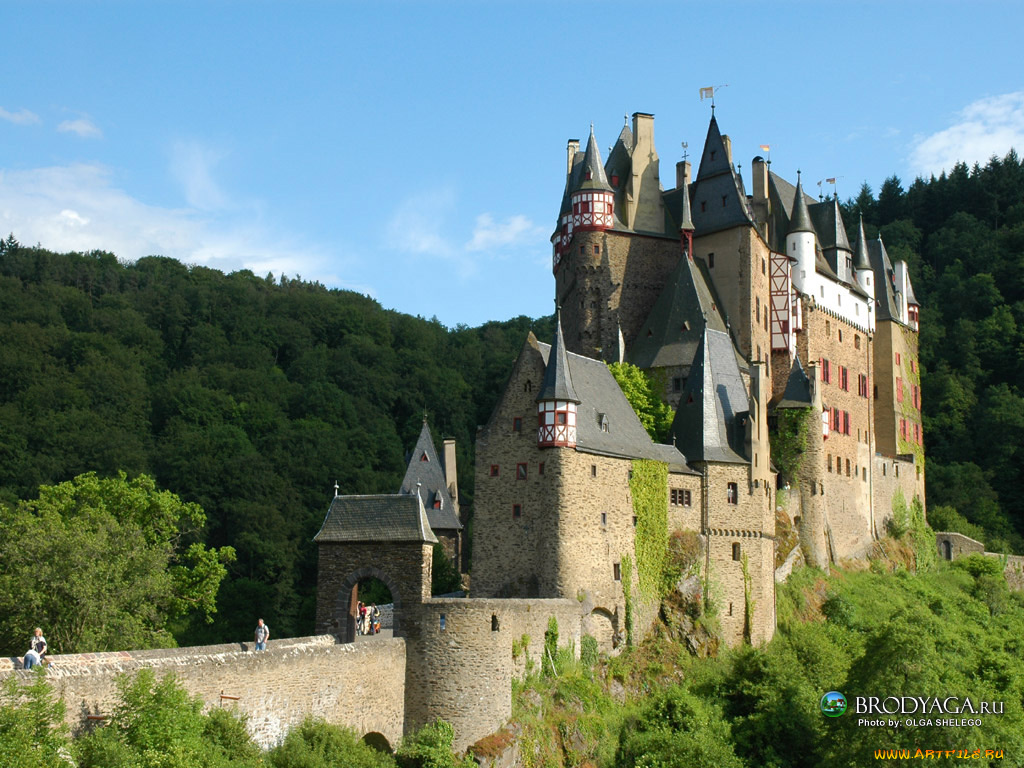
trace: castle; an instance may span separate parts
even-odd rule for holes
[[[528,335],[488,423],[477,432],[471,597],[431,597],[433,547],[440,545],[458,563],[463,545],[453,444],[446,441],[441,459],[425,423],[398,493],[334,497],[316,539],[320,554],[315,637],[271,641],[268,651],[251,655],[244,644],[206,648],[56,657],[48,675],[68,703],[68,719],[78,724],[103,718],[116,698],[116,673],[146,667],[174,669],[187,689],[214,707],[230,700],[250,715],[249,728],[268,745],[310,713],[353,726],[375,743],[388,744],[437,717],[453,723],[458,750],[497,730],[511,716],[511,681],[539,660],[549,624],[558,623],[560,644],[579,649],[585,634],[611,653],[628,637],[643,638],[655,620],[659,602],[649,579],[671,531],[691,531],[702,544],[698,566],[706,592],[714,592],[723,638],[728,644],[768,642],[775,631],[776,523],[784,514],[798,528],[802,557],[818,567],[861,554],[883,533],[897,492],[925,500],[916,303],[905,262],[892,263],[881,240],[868,241],[860,225],[852,246],[836,199],[816,200],[772,172],[764,157],[753,158],[750,195],[732,160],[731,144],[713,114],[695,178],[687,161],[677,162],[674,189],[662,189],[651,114],[636,113],[603,162],[592,129],[585,151],[569,141],[564,194],[552,242],[558,317],[550,345]],[[676,410],[670,445],[652,442],[606,365],[624,360],[648,371]],[[358,583],[371,576],[384,582],[394,598],[394,637],[353,644]],[[782,488],[772,449],[780,447],[783,422],[803,436]],[[969,545],[951,538],[938,543],[945,558]],[[28,676],[12,662],[8,674]]]

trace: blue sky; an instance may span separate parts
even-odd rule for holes
[[[126,261],[156,253],[221,269],[301,277],[370,294],[387,307],[438,319],[449,326],[551,312],[550,241],[564,182],[566,139],[585,139],[592,120],[603,152],[615,140],[626,112],[652,112],[664,185],[672,187],[683,140],[699,154],[711,110],[698,98],[699,87],[729,84],[717,93],[717,116],[745,176],[760,144],[771,144],[773,170],[792,180],[800,167],[806,182],[836,176],[840,197],[854,196],[865,180],[876,190],[893,172],[908,182],[963,159],[971,163],[1024,146],[1024,71],[1018,51],[1024,6],[1016,2],[816,2],[631,3],[507,2],[237,3],[26,2],[3,5],[4,44],[0,48],[0,231],[55,250],[109,249]]]

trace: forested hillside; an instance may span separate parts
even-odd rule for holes
[[[918,179],[905,190],[897,176],[885,180],[876,198],[866,183],[856,199],[846,201],[844,212],[853,242],[860,213],[869,238],[880,232],[891,258],[907,260],[915,293],[922,306],[920,315],[923,404],[929,520],[936,529],[955,529],[984,540],[990,549],[1024,551],[1024,496],[1020,489],[1024,456],[1024,183],[1024,165],[1013,150],[1002,159],[993,157],[984,167],[958,164],[950,174],[927,180]]]
[[[462,499],[472,502],[472,442],[477,425],[486,421],[529,328],[549,339],[552,320],[516,319],[475,328],[447,329],[438,323],[383,309],[371,298],[294,279],[240,272],[229,275],[155,256],[124,265],[112,253],[58,254],[19,245],[11,236],[0,247],[0,501],[35,497],[41,484],[55,484],[92,470],[103,476],[145,473],[186,501],[198,502],[208,515],[206,544],[236,548],[214,624],[177,627],[181,643],[246,638],[257,613],[272,619],[277,637],[311,631],[316,555],[311,543],[338,480],[342,493],[396,492],[425,412],[435,435],[458,439]],[[1024,168],[1014,153],[980,167],[959,166],[948,176],[914,182],[906,191],[895,176],[885,181],[876,199],[867,185],[844,206],[851,229],[862,212],[870,237],[880,231],[892,258],[907,259],[920,304],[929,516],[934,527],[958,529],[985,540],[990,549],[1024,549],[1024,495],[1018,492],[1024,456]]]
[[[474,328],[447,329],[437,322],[384,310],[371,298],[293,279],[260,278],[247,271],[229,274],[153,256],[125,266],[110,253],[60,254],[20,246],[10,237],[0,247],[0,501],[34,498],[40,485],[60,482],[90,470],[102,475],[146,473],[187,501],[198,502],[208,515],[207,544],[233,546],[239,555],[221,589],[216,623],[177,628],[180,643],[247,638],[257,615],[268,617],[278,637],[311,632],[316,559],[311,539],[320,526],[337,480],[342,493],[397,492],[405,467],[405,452],[413,448],[425,413],[436,436],[456,437],[463,499],[471,504],[473,487],[472,443],[477,425],[486,421],[529,329],[547,339],[552,321],[521,318]]]

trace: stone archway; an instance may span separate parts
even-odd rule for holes
[[[339,628],[339,639],[341,643],[350,643],[355,641],[356,633],[356,618],[357,590],[359,582],[368,578],[376,578],[386,585],[391,592],[393,604],[393,617],[392,624],[394,637],[402,636],[401,627],[402,597],[397,585],[384,571],[372,566],[364,566],[353,571],[345,577],[335,599],[333,624]]]
[[[369,732],[362,737],[362,741],[368,746],[380,752],[391,754],[393,751],[390,744],[385,736],[378,732]]]
[[[614,613],[604,608],[598,607],[593,609],[591,613],[586,619],[586,631],[597,640],[599,649],[603,652],[609,653],[614,649],[616,629]]]

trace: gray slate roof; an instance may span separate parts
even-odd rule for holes
[[[797,355],[794,360],[787,382],[786,387],[780,399],[774,404],[776,408],[803,408],[810,407],[813,403],[810,388],[810,382]]]
[[[741,422],[742,417],[749,418],[749,399],[736,360],[733,343],[727,333],[706,329],[696,352],[672,427],[679,449],[692,461],[700,461],[747,464],[745,442]]]
[[[752,225],[753,217],[741,178],[736,173],[729,159],[716,119],[712,116],[697,176],[692,185],[691,195],[693,204],[692,216],[697,234],[705,234],[743,224]]]
[[[706,324],[714,330],[726,332],[726,326],[707,283],[695,262],[685,256],[681,256],[674,270],[628,352],[628,361],[643,369],[679,365],[688,367],[694,357]]]
[[[422,501],[416,494],[410,495],[401,494],[381,495],[336,496],[332,501],[321,528],[314,538],[317,543],[332,542],[364,543],[385,542],[418,542],[437,543],[437,539],[431,530]]]
[[[561,400],[579,403],[580,400],[573,386],[573,378],[567,360],[567,354],[561,325],[559,308],[556,312],[556,329],[552,347],[553,353],[550,361],[546,360],[545,374],[541,388],[536,401]]]
[[[418,488],[426,510],[429,524],[434,531],[462,529],[450,494],[447,488],[444,467],[437,454],[428,424],[425,420],[415,447],[409,459],[407,470],[399,490],[403,494],[415,494]],[[435,509],[435,502],[440,502],[440,507]]]
[[[612,191],[606,176],[592,126],[583,161],[583,167],[578,189],[585,190],[595,190]]]
[[[888,320],[900,322],[895,296],[894,273],[892,265],[881,238],[867,243],[868,252],[872,268],[875,274],[876,320]]]
[[[810,216],[809,209],[802,188],[802,182],[798,176],[798,180],[794,195],[789,226],[787,230],[787,234],[798,232],[807,232],[816,233]]]
[[[871,269],[871,268],[863,222],[863,218],[861,215],[859,223],[858,236],[854,248],[854,267],[856,271]]]
[[[653,459],[667,463],[672,472],[693,474],[686,464],[687,458],[673,446],[655,444],[642,425],[605,363],[568,352],[567,360],[579,399],[577,410],[577,451],[627,458]],[[551,346],[538,342],[537,347],[546,363],[550,358]],[[602,413],[607,418],[609,427],[607,432],[602,431],[600,421]]]

